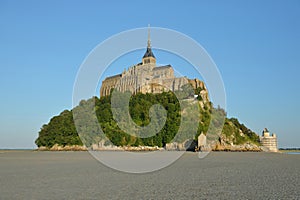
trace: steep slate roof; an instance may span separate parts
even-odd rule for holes
[[[147,47],[147,49],[143,57],[144,58],[148,57],[152,57],[155,58],[155,57],[151,49],[152,48]]]

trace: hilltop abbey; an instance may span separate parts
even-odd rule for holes
[[[108,77],[103,81],[100,91],[100,96],[105,96],[110,95],[112,89],[116,89],[121,92],[130,91],[133,95],[139,92],[144,93],[160,93],[164,91],[172,91],[181,90],[181,87],[189,83],[194,89],[199,87],[203,89],[200,94],[203,99],[208,99],[208,95],[207,91],[203,82],[197,79],[189,79],[185,77],[174,77],[174,70],[171,65],[161,66],[156,66],[156,59],[152,51],[151,47],[150,34],[150,30],[148,30],[148,36],[147,49],[143,57],[141,62],[135,65],[131,66],[128,70],[124,70],[123,73]]]

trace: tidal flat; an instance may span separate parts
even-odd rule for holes
[[[173,164],[158,171],[142,174],[130,174],[114,170],[105,166],[95,159],[87,152],[51,152],[29,151],[0,151],[0,200],[11,199],[300,199],[299,185],[300,181],[300,155],[296,155],[280,153],[230,152],[213,152],[204,158],[199,159],[197,153],[187,152]]]

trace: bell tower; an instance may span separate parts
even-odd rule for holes
[[[154,64],[155,66],[156,62],[156,59],[151,49],[151,45],[150,32],[150,25],[148,25],[148,34],[147,49],[143,57],[142,61],[143,65],[148,64]]]

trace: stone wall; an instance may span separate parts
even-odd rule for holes
[[[173,91],[180,90],[183,85],[190,83],[193,88],[201,87],[203,89],[200,94],[203,100],[208,100],[208,95],[207,91],[203,82],[197,79],[188,79],[185,77],[174,77],[174,70],[171,65],[156,67],[154,63],[144,64],[140,63],[131,67],[126,71],[121,74],[106,78],[102,83],[100,91],[100,96],[108,96],[113,88],[121,92],[129,91],[134,94],[138,92],[145,93],[160,93],[164,91]]]
[[[277,138],[275,134],[275,136],[273,135],[271,136],[264,136],[260,138],[260,143],[261,141],[262,146],[266,147],[269,150],[267,151],[273,152],[277,152],[278,150],[277,142]]]
[[[110,94],[111,89],[115,88],[115,85],[118,83],[122,76],[120,73],[119,75],[118,75],[111,77],[106,78],[105,81],[102,82],[102,85],[100,91],[100,96],[106,96]]]

